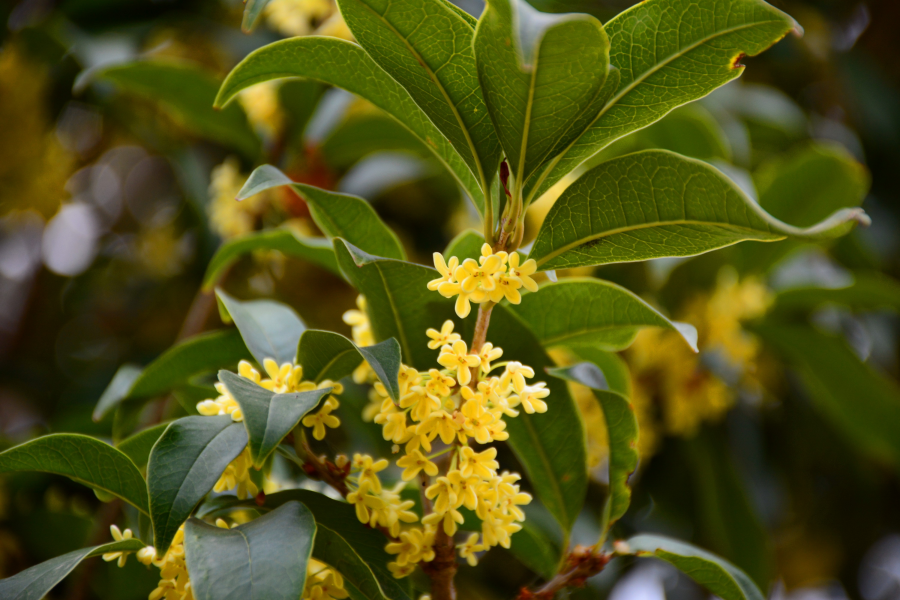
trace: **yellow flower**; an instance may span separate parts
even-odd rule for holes
[[[456,436],[460,428],[460,424],[448,413],[444,410],[436,410],[418,425],[415,430],[417,435],[425,436],[430,440],[439,435],[441,439],[445,444],[450,444]]]
[[[487,373],[491,371],[491,362],[501,357],[503,353],[502,348],[494,348],[493,344],[487,341],[482,347],[478,354],[478,356],[481,362],[481,368],[484,373]]]
[[[454,487],[456,495],[456,508],[463,505],[470,510],[475,510],[478,504],[478,497],[476,489],[481,480],[477,477],[473,475],[467,477],[463,476],[460,470],[455,469],[447,473],[447,478]]]
[[[397,461],[397,466],[405,469],[401,476],[404,481],[409,481],[413,479],[423,470],[428,476],[435,476],[438,472],[438,467],[419,451],[419,450],[415,450]]]
[[[469,392],[470,397],[462,407],[461,412],[465,418],[463,425],[463,429],[467,435],[474,438],[480,444],[484,444],[489,443],[492,439],[490,427],[494,421],[494,416],[484,408],[481,394],[475,394],[471,392],[470,388],[462,388]]]
[[[484,479],[490,479],[494,476],[499,464],[495,459],[497,455],[497,449],[492,447],[485,450],[480,453],[476,453],[471,447],[466,446],[461,449],[461,461],[460,472],[463,477],[469,477],[473,474]]]
[[[545,382],[539,382],[533,386],[526,386],[518,396],[519,403],[527,414],[542,413],[547,412],[547,405],[542,399],[549,396],[551,390],[545,389]]]
[[[460,512],[454,508],[449,508],[446,512],[442,513],[438,512],[433,512],[422,519],[422,523],[426,525],[435,525],[442,524],[445,533],[449,536],[455,535],[458,529],[458,525],[464,523],[464,518]]]
[[[102,559],[107,562],[117,560],[117,567],[123,567],[127,560],[128,552],[119,551],[117,552],[105,553],[102,555]],[[111,534],[115,542],[132,539],[133,535],[131,530],[127,529],[123,532],[115,525],[111,525],[110,530]]]
[[[434,559],[433,542],[433,533],[430,537],[422,528],[415,527],[401,533],[398,541],[389,543],[385,548],[388,553],[398,555],[394,563],[398,567],[414,566],[419,562],[429,562]]]
[[[495,289],[496,285],[496,281],[493,276],[502,266],[501,258],[493,254],[489,259],[480,264],[473,259],[469,258],[465,259],[460,267],[458,267],[454,275],[461,285],[463,291],[470,294],[479,289],[489,292]]]
[[[459,260],[455,257],[451,257],[450,261],[446,263],[444,257],[436,251],[433,255],[434,265],[442,277],[432,280],[427,284],[427,288],[431,291],[438,291],[443,284],[449,283],[451,284],[456,283],[454,275],[456,270],[459,265]],[[448,295],[441,293],[447,297],[451,297],[453,294]]]
[[[305,36],[313,32],[314,24],[323,21],[335,12],[335,5],[329,0],[272,0],[266,7],[264,12],[266,20],[269,26],[286,36]]]
[[[425,489],[425,494],[427,498],[434,500],[433,507],[434,512],[444,513],[451,509],[456,507],[457,498],[454,486],[448,477],[444,476],[438,478],[435,483]]]
[[[527,290],[534,292],[538,292],[538,285],[530,276],[534,274],[537,270],[537,266],[534,259],[529,259],[519,267],[520,258],[518,252],[513,252],[509,257],[509,276],[518,279]]]
[[[516,392],[520,394],[524,392],[526,385],[525,378],[530,378],[534,377],[534,371],[531,367],[525,366],[516,361],[507,362],[506,368],[501,377],[500,386],[503,389],[508,389],[511,385]]]
[[[478,559],[475,553],[482,551],[486,548],[483,545],[478,543],[479,537],[480,537],[478,533],[472,533],[463,545],[458,546],[460,557],[466,559],[469,565],[473,567],[477,565]]]
[[[428,343],[428,349],[437,349],[444,345],[448,345],[460,340],[461,338],[459,334],[453,332],[454,328],[454,322],[448,319],[443,324],[440,331],[430,328],[426,331],[426,335],[432,340]]]
[[[340,419],[330,414],[336,407],[336,402],[332,402],[332,398],[330,397],[318,412],[307,416],[303,418],[302,424],[307,427],[313,428],[313,437],[318,440],[324,439],[326,432],[326,426],[332,428],[336,428],[340,426]]]
[[[467,385],[471,380],[471,373],[469,369],[476,367],[481,363],[481,359],[477,356],[468,354],[468,349],[466,343],[461,340],[457,340],[453,344],[442,347],[441,353],[438,358],[438,363],[448,369],[457,371],[457,380],[461,386]]]
[[[217,492],[222,492],[231,490],[236,488],[236,494],[240,499],[244,499],[254,497],[258,494],[258,488],[251,478],[250,468],[252,464],[249,451],[249,446],[243,450],[241,454],[228,465],[213,488]]]
[[[248,120],[253,127],[269,139],[275,139],[284,125],[284,114],[280,106],[279,95],[280,82],[274,81],[268,81],[253,85],[241,91],[238,95],[238,100],[245,112]]]
[[[212,170],[209,189],[210,201],[208,208],[211,229],[225,240],[246,234],[256,229],[256,223],[268,203],[269,195],[265,193],[256,195],[239,202],[235,199],[246,179],[240,172],[238,159],[230,156],[226,161]]]
[[[384,507],[384,500],[378,496],[369,494],[371,484],[367,481],[363,481],[357,490],[349,493],[347,496],[347,501],[355,506],[357,518],[361,522],[365,524],[369,524],[370,518],[369,510],[377,510]]]
[[[354,454],[352,466],[354,470],[358,471],[360,483],[364,481],[368,482],[375,493],[380,493],[382,488],[377,473],[387,468],[389,464],[386,459],[380,459],[375,462],[371,456],[358,454]]]

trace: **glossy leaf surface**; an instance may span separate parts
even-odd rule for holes
[[[302,321],[293,309],[286,305],[268,300],[240,301],[230,296],[221,290],[216,290],[217,297],[229,316],[234,322],[246,345],[258,363],[262,365],[266,358],[272,358],[280,365],[293,362],[296,347],[300,336],[306,328]]]

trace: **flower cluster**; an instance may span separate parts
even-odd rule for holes
[[[238,366],[238,374],[268,390],[278,393],[290,393],[332,388],[333,394],[343,393],[343,385],[327,380],[317,383],[303,380],[303,367],[286,363],[279,366],[273,359],[264,359],[263,366],[268,378],[262,378],[261,374],[247,361],[241,361]],[[242,499],[253,497],[258,493],[258,488],[251,478],[250,468],[252,464],[248,447],[228,466],[214,487],[215,492],[222,492],[237,488],[237,496]],[[229,415],[237,423],[244,419],[239,405],[221,381],[215,384],[215,388],[220,395],[216,398],[202,401],[197,406],[198,413],[206,416]],[[335,396],[330,394],[317,411],[309,414],[303,418],[302,425],[312,429],[313,437],[318,440],[325,439],[326,428],[337,428],[340,424],[340,419],[331,413],[339,407],[339,402]]]
[[[433,253],[434,263],[441,277],[428,282],[428,290],[437,291],[446,298],[457,296],[455,309],[459,317],[464,318],[471,312],[471,303],[499,302],[505,297],[511,304],[519,304],[521,300],[520,288],[533,292],[538,290],[537,284],[531,277],[537,270],[536,262],[530,258],[520,265],[521,258],[517,252],[507,253],[502,251],[494,253],[490,245],[486,243],[482,247],[482,255],[478,260],[467,258],[461,262],[455,256],[446,261],[440,253]]]
[[[301,600],[340,600],[348,597],[349,593],[344,588],[344,580],[340,573],[332,567],[315,559],[311,558],[308,563],[306,585]]]
[[[712,293],[693,297],[678,314],[679,319],[694,324],[697,328],[701,355],[693,354],[676,333],[659,330],[645,330],[640,333],[631,349],[625,354],[633,379],[633,399],[641,430],[640,450],[645,457],[652,454],[660,435],[693,436],[703,423],[720,419],[734,404],[738,389],[755,396],[760,394],[760,369],[758,341],[742,328],[742,321],[763,316],[771,301],[771,296],[763,284],[752,277],[740,282],[732,271],[722,271]]]
[[[210,200],[207,210],[209,215],[211,229],[225,240],[252,232],[269,203],[271,195],[266,193],[257,194],[240,202],[234,201],[247,178],[241,173],[239,163],[236,157],[229,157],[227,160],[213,169],[210,176],[209,194]]]
[[[365,296],[358,295],[356,302],[358,309],[346,311],[343,315],[343,321],[347,324],[351,326],[352,339],[357,346],[363,347],[370,346],[375,344],[375,339],[371,328],[371,324],[366,311],[367,307]],[[369,382],[374,380],[374,373],[367,361],[363,361],[355,370],[352,375],[353,382],[360,384]]]
[[[378,407],[373,420],[382,426],[384,438],[404,447],[403,455],[396,461],[405,482],[421,477],[431,506],[418,524],[402,528],[400,523],[416,523],[417,515],[409,510],[415,503],[400,497],[401,484],[390,491],[383,488],[376,474],[388,466],[387,460],[355,455],[348,483],[352,490],[346,499],[355,505],[359,521],[384,527],[395,538],[386,549],[397,558],[388,566],[396,577],[405,577],[420,563],[433,561],[435,538],[440,532],[452,538],[464,522],[463,507],[481,519],[481,533],[473,533],[457,550],[471,565],[477,562],[476,553],[497,545],[509,548],[511,535],[520,529],[525,516],[520,506],[531,502],[531,496],[519,490],[519,474],[498,471],[497,448],[475,449],[475,445],[508,439],[504,417],[517,417],[520,409],[530,414],[546,412],[549,391],[542,382],[530,386],[526,380],[534,377],[533,369],[514,361],[499,363],[503,351],[486,342],[477,353],[470,353],[468,347],[453,330],[453,321],[446,321],[440,330],[428,329],[429,348],[441,348],[437,367],[424,373],[402,364],[399,375],[400,393],[398,402],[392,400],[381,382],[374,383],[373,395]]]
[[[267,5],[264,13],[269,26],[286,36],[322,35],[336,37],[349,40],[353,39],[352,35],[343,20],[333,0],[273,0]]]

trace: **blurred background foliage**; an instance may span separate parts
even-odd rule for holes
[[[900,4],[894,0],[775,0],[806,29],[746,63],[744,78],[604,151],[598,159],[646,148],[666,148],[713,163],[733,178],[770,213],[794,225],[809,225],[841,207],[862,204],[874,223],[829,246],[748,243],[698,257],[607,266],[594,274],[625,285],[670,315],[698,327],[701,352],[694,356],[672,332],[644,331],[627,352],[589,357],[604,362],[611,386],[630,392],[639,414],[641,465],[634,477],[635,507],[616,532],[656,531],[693,541],[741,565],[773,598],[797,600],[896,600],[900,593],[900,207],[895,177],[900,163]],[[358,98],[313,82],[290,80],[251,88],[223,112],[211,109],[218,83],[251,50],[282,37],[315,34],[350,37],[331,0],[271,0],[256,32],[242,33],[239,0],[21,0],[0,4],[0,236],[0,449],[46,432],[81,432],[113,438],[187,411],[208,392],[208,380],[195,381],[177,394],[137,404],[129,415],[92,420],[93,408],[122,364],[146,365],[176,342],[221,326],[213,295],[201,288],[208,265],[220,243],[274,227],[317,236],[305,203],[288,191],[272,191],[236,204],[234,197],[254,165],[274,163],[296,180],[365,197],[397,232],[413,259],[423,262],[478,219],[452,179],[403,127]],[[64,478],[29,474],[0,478],[0,578],[105,536],[111,507]],[[273,297],[293,305],[309,326],[350,333],[340,316],[354,305],[354,292],[338,276],[286,252],[267,250],[245,254],[214,272],[213,282],[242,298]],[[639,561],[613,566],[572,597],[621,599],[702,598],[700,590],[659,563]],[[84,565],[58,593],[68,598],[144,598],[154,583],[152,575],[133,561],[124,570],[102,563]],[[592,544],[605,487],[606,431],[595,398],[585,388],[574,390],[588,427],[593,486],[574,540]],[[466,598],[495,598],[536,578],[529,566],[498,550],[459,583]],[[532,0],[541,11],[592,13],[604,21],[634,3],[629,0]],[[345,411],[348,434],[331,442],[340,450],[386,448],[374,428]],[[563,188],[565,181],[532,207],[526,242]],[[458,0],[463,9],[480,15],[478,0]],[[559,353],[561,364],[580,358]]]

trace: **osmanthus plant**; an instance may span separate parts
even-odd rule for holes
[[[434,259],[435,269],[408,261],[403,245],[365,200],[293,182],[271,165],[252,173],[239,197],[287,185],[308,203],[312,217],[332,246],[316,246],[316,260],[341,274],[359,293],[359,308],[344,315],[354,337],[307,328],[291,307],[268,300],[242,301],[218,290],[220,314],[236,326],[183,341],[144,369],[123,366],[97,406],[98,416],[115,411],[116,446],[83,435],[51,434],[0,453],[0,472],[36,470],[66,475],[95,489],[100,499],[124,501],[136,532],[114,528],[111,543],[63,555],[0,582],[0,598],[40,598],[86,558],[97,555],[123,563],[129,556],[160,569],[160,583],[149,599],[412,598],[429,582],[431,600],[456,598],[454,581],[461,559],[472,565],[493,546],[504,546],[545,582],[509,595],[545,599],[598,573],[616,556],[654,556],[670,563],[725,600],[759,600],[763,594],[744,572],[701,549],[651,534],[616,541],[614,525],[627,511],[639,432],[631,401],[599,361],[556,366],[547,353],[552,348],[622,351],[643,327],[674,329],[696,351],[696,333],[690,325],[671,321],[628,290],[600,279],[567,277],[539,286],[532,276],[542,271],[699,254],[744,241],[821,240],[840,236],[868,218],[860,209],[844,209],[812,227],[796,228],[767,214],[723,173],[703,162],[658,149],[621,156],[586,169],[580,166],[607,146],[741,75],[741,57],[758,54],[799,26],[763,0],[645,0],[603,25],[588,15],[544,15],[520,0],[491,0],[477,21],[445,0],[338,0],[340,12],[357,42],[310,36],[280,41],[253,52],[224,81],[216,103],[223,106],[253,84],[286,77],[309,78],[353,92],[387,112],[419,138],[451,172],[483,218],[483,233],[466,232]],[[609,434],[609,492],[604,507],[586,511],[587,467],[584,426],[566,381],[588,385],[599,400]],[[351,407],[341,398],[348,380],[370,386],[370,404],[359,409],[395,447],[392,456],[321,454],[322,443]],[[191,415],[126,436],[147,400],[176,389]],[[563,181],[571,182],[550,209],[529,252],[521,248],[527,206]],[[331,494],[297,488],[265,493],[275,458],[296,468],[295,476],[325,482]],[[595,545],[568,547],[573,523],[580,514],[602,514]],[[552,518],[563,542],[555,545],[525,514],[539,504]],[[524,472],[504,470],[496,444],[506,442]],[[217,371],[216,393],[207,393],[201,375]]]

